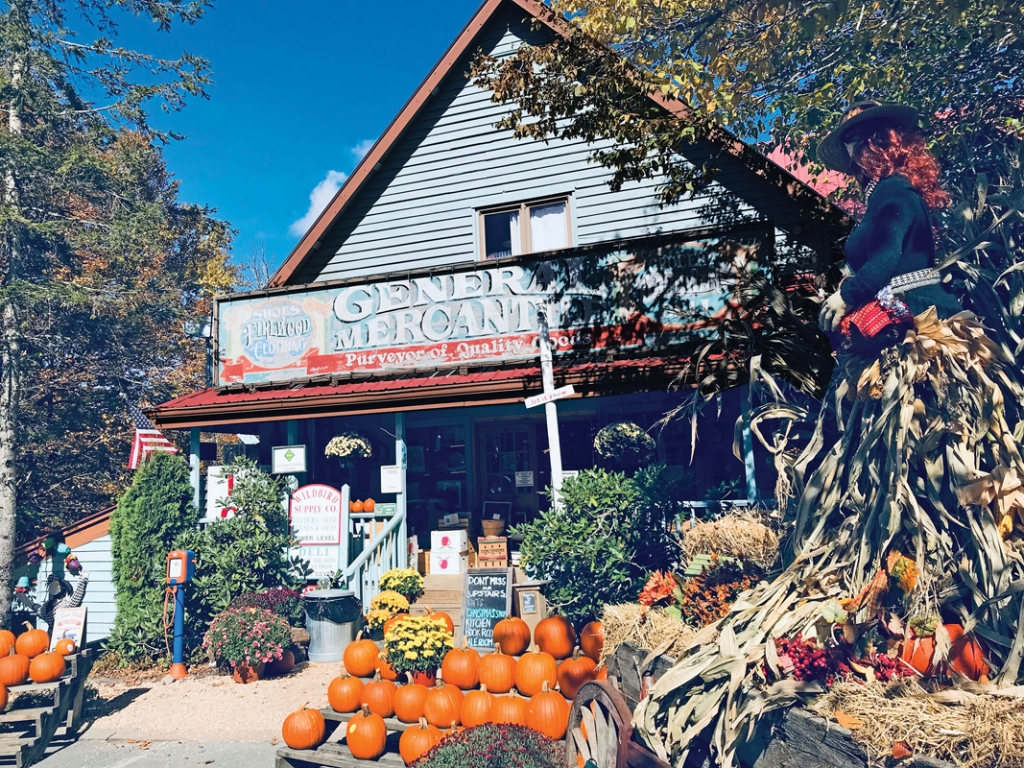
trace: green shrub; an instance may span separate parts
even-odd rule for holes
[[[600,617],[604,605],[634,602],[648,571],[673,568],[678,563],[681,553],[678,540],[667,531],[676,514],[672,501],[679,481],[659,465],[642,470],[633,477],[598,469],[583,471],[563,482],[560,505],[542,513],[534,520],[512,530],[524,536],[521,546],[521,566],[529,577],[547,582],[541,588],[550,606],[578,625]]]
[[[284,481],[259,470],[251,460],[239,458],[225,470],[236,477],[230,503],[237,510],[233,517],[212,522],[202,529],[184,532],[178,540],[178,547],[196,552],[195,577],[189,590],[186,608],[186,642],[191,652],[198,654],[202,638],[213,617],[225,610],[237,596],[278,587],[300,589],[310,571],[307,562],[289,556],[290,534],[285,504],[286,492]]]
[[[259,592],[244,593],[234,598],[229,605],[230,609],[255,607],[270,611],[276,615],[282,617],[292,626],[299,627],[304,626],[305,614],[301,601],[301,593],[297,590],[289,589],[285,587],[278,587]]]
[[[485,724],[445,737],[442,742],[413,764],[417,768],[513,768],[563,768],[565,764],[564,747],[546,736],[524,726],[505,724]]]
[[[182,533],[195,528],[198,521],[187,466],[179,456],[156,452],[136,472],[131,485],[122,496],[111,516],[110,527],[116,609],[114,625],[107,644],[123,666],[149,663],[166,653],[162,619],[166,556]]]

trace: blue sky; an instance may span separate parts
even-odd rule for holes
[[[188,135],[164,149],[168,165],[179,181],[183,201],[211,206],[237,230],[234,246],[235,261],[247,261],[254,247],[264,246],[272,267],[277,267],[298,240],[304,221],[312,221],[318,210],[311,211],[311,194],[321,207],[386,127],[478,8],[481,0],[379,0],[373,3],[350,0],[217,0],[214,9],[194,27],[177,27],[168,34],[148,33],[126,23],[121,42],[168,57],[184,50],[210,59],[215,82],[208,101],[193,100],[184,111],[155,117],[156,126]]]

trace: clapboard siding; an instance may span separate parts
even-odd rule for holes
[[[587,159],[598,145],[552,139],[549,143],[515,139],[511,131],[499,131],[494,126],[507,112],[507,107],[491,102],[490,93],[471,84],[466,78],[472,54],[467,54],[453,69],[320,240],[320,244],[289,282],[299,284],[464,263],[477,258],[476,211],[482,207],[560,194],[570,195],[574,244],[581,245],[706,226],[714,221],[713,209],[724,199],[738,200],[737,209],[752,217],[772,219],[778,226],[796,222],[804,216],[794,201],[730,157],[713,185],[701,195],[666,208],[658,204],[659,179],[630,183],[614,194],[607,186],[611,173]],[[523,40],[536,44],[549,39],[550,31],[533,29],[519,8],[507,7],[494,16],[477,38],[479,48],[495,56],[509,56]],[[702,163],[721,152],[717,145],[701,140],[680,152],[690,163]]]
[[[109,534],[77,546],[72,550],[89,573],[89,581],[86,591],[83,605],[88,608],[87,619],[87,640],[91,642],[108,638],[112,629],[116,611],[114,586],[112,576],[111,538]],[[46,579],[51,572],[52,558],[40,562],[34,599],[38,604],[46,600]],[[65,572],[62,576],[74,586],[76,579]],[[38,625],[42,628],[48,628],[45,622],[39,620]]]

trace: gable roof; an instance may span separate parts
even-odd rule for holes
[[[267,288],[284,287],[319,245],[322,237],[363,186],[391,148],[427,103],[433,93],[471,47],[478,35],[503,5],[509,3],[519,7],[560,37],[567,38],[569,33],[566,23],[549,8],[536,0],[486,0],[398,114],[364,157],[269,281]],[[718,128],[711,130],[706,137],[743,162],[754,171],[779,187],[789,196],[824,212],[841,213],[814,190],[725,130]],[[681,102],[653,92],[648,98],[681,120],[687,120],[692,114],[691,108]]]

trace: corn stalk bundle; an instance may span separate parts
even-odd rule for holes
[[[940,321],[931,310],[917,317],[917,327],[901,345],[869,358],[848,360],[833,409],[823,409],[810,444],[796,459],[783,463],[783,482],[796,495],[794,528],[785,572],[742,595],[726,617],[701,631],[638,707],[633,721],[639,737],[665,760],[682,765],[695,738],[709,739],[723,767],[735,766],[737,744],[752,735],[758,715],[824,691],[819,684],[779,678],[774,638],[812,633],[825,608],[839,598],[853,599],[853,621],[865,621],[876,609],[872,593],[891,553],[901,552],[914,559],[920,576],[904,605],[906,615],[955,611],[965,627],[985,639],[997,684],[1012,685],[1017,681],[1024,645],[1024,559],[1013,541],[1024,505],[1019,408],[1024,399],[1006,345],[993,342],[970,312]],[[796,417],[791,406],[767,407],[757,418]],[[826,439],[831,418],[841,432],[837,442]],[[940,654],[948,649],[948,638],[936,637]]]

